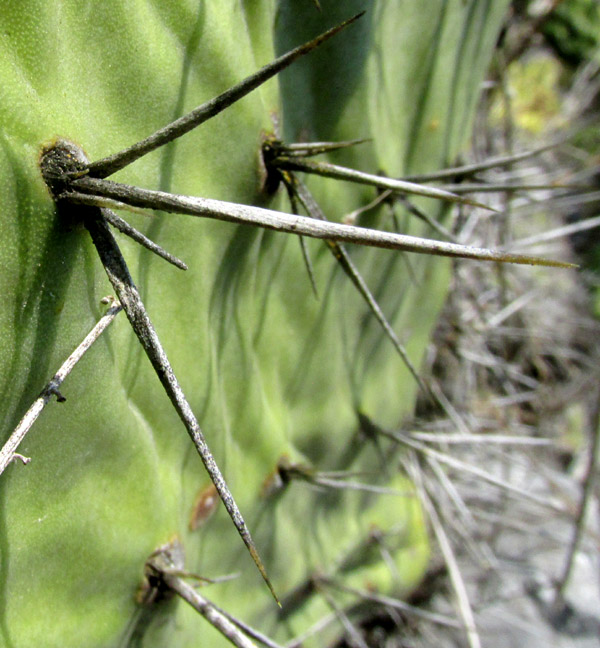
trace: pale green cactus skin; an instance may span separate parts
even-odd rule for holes
[[[309,0],[221,2],[128,0],[82,1],[6,0],[0,11],[0,196],[0,355],[2,399],[0,439],[4,440],[45,383],[101,315],[100,298],[112,291],[85,229],[59,221],[36,164],[41,146],[56,137],[68,137],[96,160],[129,145],[246,76],[276,55],[366,7],[365,18],[305,60],[196,131],[129,167],[114,177],[141,186],[250,204],[266,204],[260,189],[259,149],[263,133],[278,130],[287,138],[349,139],[366,137],[373,140],[334,158],[357,168],[394,175],[438,168],[451,161],[468,139],[475,102],[508,1],[448,0],[390,2],[321,0],[322,14]],[[348,454],[358,427],[358,409],[383,426],[396,426],[415,404],[416,385],[322,243],[310,242],[321,299],[313,297],[296,240],[291,237],[180,216],[129,219],[190,265],[184,274],[121,237],[119,242],[175,370],[255,539],[280,597],[318,571],[334,575],[339,559],[368,538],[371,529],[398,530],[393,540],[396,575],[371,554],[343,575],[347,583],[401,593],[416,585],[427,563],[428,547],[419,506],[413,497],[322,494],[299,482],[270,500],[260,493],[282,455],[324,469],[374,470],[398,489],[407,490],[390,460],[387,477],[375,447],[365,441],[351,461]],[[283,641],[329,610],[317,596],[280,624],[275,606],[223,509],[196,532],[187,528],[196,494],[209,483],[199,459],[125,319],[120,315],[63,385],[67,403],[49,405],[20,449],[33,460],[28,466],[12,464],[0,478],[0,647],[116,647],[123,642],[137,610],[135,599],[148,555],[176,535],[186,550],[186,569],[211,577],[240,570],[239,579],[206,591],[217,603]],[[414,281],[400,255],[381,251],[352,251],[355,260],[418,366],[445,295],[449,265],[444,259],[410,259]],[[151,623],[142,641],[144,646],[219,646],[225,640],[180,602]],[[333,221],[375,197],[368,189],[313,178],[309,184]],[[405,232],[428,235],[425,229],[405,219]],[[287,208],[279,195],[269,206]]]

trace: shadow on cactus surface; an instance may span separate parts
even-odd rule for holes
[[[418,584],[428,561],[428,540],[417,490],[401,470],[401,445],[369,430],[395,428],[413,410],[418,386],[414,378],[445,295],[449,273],[448,259],[405,254],[416,251],[486,260],[558,264],[431,240],[431,223],[442,223],[453,203],[473,205],[470,199],[395,178],[440,168],[454,160],[467,136],[479,88],[508,3],[439,1],[424,13],[420,2],[321,2],[321,12],[310,2],[153,3],[146,0],[112,0],[99,4],[26,0],[3,8],[0,63],[6,99],[0,108],[2,216],[0,346],[3,370],[2,436],[4,441],[55,369],[100,317],[107,283],[86,227],[99,248],[110,243],[104,210],[129,206],[175,211],[174,215],[132,216],[137,228],[188,263],[184,274],[126,238],[118,238],[125,258],[212,453],[202,458],[248,546],[247,524],[282,607],[278,609],[257,576],[188,439],[124,317],[120,316],[85,356],[61,389],[67,402],[47,409],[18,451],[33,460],[26,467],[15,462],[0,476],[0,646],[199,646],[226,643],[224,627],[247,637],[226,614],[242,619],[279,642],[292,641],[318,622],[329,621],[302,645],[325,645],[343,631],[362,590],[401,597]],[[275,58],[365,8],[366,15],[271,81],[250,84],[212,116],[211,122],[180,139],[167,137],[134,164],[111,165],[105,157],[173,122]],[[194,574],[217,581],[200,592],[226,611],[220,634],[168,595],[168,590],[194,582]],[[430,215],[424,222],[406,210],[392,223],[376,208],[359,217],[359,228],[340,223],[344,215],[370,204],[384,190],[418,195],[412,210]],[[76,165],[44,173],[53,193],[48,192],[37,162],[43,145],[45,154],[67,151]],[[339,142],[368,139],[358,147],[315,146],[330,157],[330,165],[296,155],[307,142]],[[307,217],[286,214],[279,182],[287,186],[291,200],[307,209]],[[263,160],[265,137],[282,147],[271,168]],[[135,325],[136,315],[125,291],[117,295]],[[343,248],[345,242],[396,248],[392,250]],[[308,258],[317,292],[316,300],[305,268]],[[102,259],[105,266],[118,254],[112,247]],[[260,190],[275,169],[271,192]],[[163,363],[163,385],[171,374]],[[184,213],[208,217],[199,222]]]

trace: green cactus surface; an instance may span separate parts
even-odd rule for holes
[[[155,549],[177,538],[185,553],[185,570],[211,578],[237,572],[238,578],[201,590],[220,606],[283,643],[331,611],[331,596],[341,607],[355,602],[353,595],[297,589],[322,577],[350,587],[403,595],[416,585],[426,568],[429,551],[425,521],[410,483],[397,472],[394,447],[361,434],[360,415],[391,429],[413,411],[417,390],[415,381],[322,241],[308,242],[319,294],[314,297],[296,237],[187,216],[126,214],[130,221],[190,266],[180,272],[118,234],[118,241],[175,371],[249,527],[284,609],[278,610],[222,506],[212,513],[210,479],[123,314],[119,315],[63,384],[65,403],[50,403],[19,449],[32,463],[13,462],[0,477],[0,647],[94,648],[120,646],[221,646],[227,642],[182,601],[142,609],[138,602],[146,561]],[[364,144],[330,155],[330,161],[391,176],[438,169],[451,162],[468,141],[475,103],[509,1],[468,0],[412,0],[321,0],[321,11],[309,0],[176,0],[168,3],[155,0],[2,0],[0,12],[0,388],[0,441],[4,441],[55,371],[105,311],[99,300],[112,291],[88,234],[81,223],[58,216],[37,164],[42,147],[58,138],[69,138],[94,161],[132,144],[243,78],[281,53],[366,8],[365,16],[322,47],[201,127],[119,172],[114,179],[142,187],[288,210],[285,194],[265,195],[259,149],[267,133],[288,141],[368,139]],[[351,250],[352,257],[418,367],[447,292],[449,261],[380,250]],[[307,184],[332,222],[374,199],[376,190],[322,178],[309,178]],[[316,474],[347,470],[352,479],[391,489],[386,495],[314,484]],[[397,210],[402,232],[433,237],[426,225]],[[392,228],[386,205],[361,219],[364,225]],[[418,203],[439,218],[448,210],[428,199]],[[342,630],[334,622],[313,645],[319,645]]]

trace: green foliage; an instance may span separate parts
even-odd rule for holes
[[[559,127],[563,118],[561,114],[560,79],[563,66],[553,57],[542,53],[524,61],[515,61],[509,66],[507,78],[509,91],[511,96],[511,114],[516,125],[520,128],[538,136],[548,129]],[[499,122],[505,118],[506,105],[504,100],[497,91],[491,111],[492,119]]]
[[[262,488],[283,456],[318,470],[348,470],[379,474],[378,482],[405,492],[410,486],[394,474],[393,452],[358,437],[358,411],[384,426],[394,426],[411,410],[416,395],[413,380],[321,243],[310,243],[321,299],[313,298],[296,240],[272,233],[180,216],[132,217],[153,238],[189,263],[185,275],[126,240],[121,246],[170,359],[253,533],[275,587],[282,597],[318,570],[354,585],[404,592],[416,584],[429,555],[420,508],[412,495],[375,495],[349,491],[323,492],[299,482],[268,498]],[[50,376],[101,315],[100,300],[110,289],[86,231],[78,223],[59,220],[37,166],[41,145],[59,136],[80,143],[93,161],[141,138],[242,78],[286,47],[298,44],[366,3],[322,1],[322,14],[309,2],[218,2],[114,0],[91,4],[74,1],[7,0],[0,11],[0,73],[3,97],[0,107],[0,295],[0,358],[2,387],[1,438],[5,439]],[[139,617],[134,595],[142,580],[144,563],[152,551],[177,535],[186,551],[186,569],[210,577],[240,570],[239,580],[211,587],[209,598],[280,638],[302,629],[328,609],[322,598],[313,595],[282,623],[227,516],[220,510],[196,532],[188,526],[196,497],[209,483],[201,464],[124,317],[119,317],[63,385],[67,403],[49,406],[20,449],[33,460],[29,466],[11,465],[0,478],[0,647],[54,646],[83,648],[120,645]],[[368,2],[365,20],[289,71],[280,85],[274,80],[201,128],[120,172],[116,178],[139,186],[262,205],[258,153],[263,133],[280,126],[288,139],[370,137],[373,142],[335,157],[370,172],[380,169],[391,175],[435,168],[451,161],[465,142],[479,88],[507,2],[434,1],[424,13],[420,0],[401,3]],[[445,294],[449,263],[440,259],[415,260],[379,250],[352,254],[396,330],[406,337],[410,356],[418,365]],[[153,620],[142,641],[144,646],[221,645],[208,626],[180,604]],[[310,183],[332,221],[374,198],[374,191],[323,180]],[[398,569],[393,577],[368,542],[376,528],[387,540]],[[427,231],[404,217],[402,230],[421,235]],[[278,196],[270,206],[285,206]]]
[[[545,36],[562,57],[571,63],[577,64],[598,55],[598,48],[600,44],[600,6],[596,0],[565,0],[558,5],[542,28]]]

